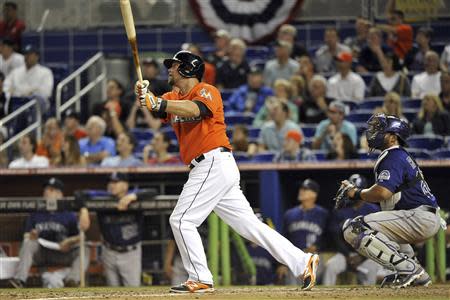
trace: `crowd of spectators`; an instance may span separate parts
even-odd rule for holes
[[[413,134],[431,134],[445,136],[450,135],[450,76],[448,72],[450,64],[450,44],[439,54],[433,46],[433,30],[427,27],[419,27],[414,35],[413,27],[405,22],[403,12],[388,5],[387,23],[373,23],[362,16],[355,20],[355,33],[342,41],[338,29],[330,27],[324,30],[323,43],[319,47],[307,49],[299,40],[296,27],[289,24],[282,25],[269,49],[266,61],[254,60],[247,55],[248,45],[222,28],[214,34],[214,49],[204,49],[193,43],[180,45],[180,49],[191,51],[205,59],[206,69],[203,81],[218,87],[223,93],[225,117],[234,151],[251,158],[271,151],[274,162],[323,160],[339,160],[361,158],[359,154],[369,150],[363,134],[364,121],[351,121],[351,115],[356,112],[393,114],[409,121]],[[18,144],[19,151],[2,153],[1,166],[17,167],[13,160],[20,156],[20,166],[109,166],[141,166],[180,163],[175,135],[169,126],[145,110],[141,110],[132,90],[111,76],[107,82],[106,99],[91,99],[95,104],[90,117],[78,113],[71,109],[66,111],[61,124],[55,118],[48,118],[42,129],[42,139],[37,142],[33,152],[25,155]],[[24,103],[13,99],[33,96],[39,100],[44,111],[48,111],[53,87],[53,78],[50,70],[39,64],[39,51],[30,44],[21,49],[16,36],[3,31],[12,26],[24,28],[23,22],[18,20],[10,11],[18,8],[7,3],[4,7],[6,25],[0,22],[0,35],[3,39],[0,48],[0,108],[2,117]],[[148,57],[143,60],[143,76],[150,81],[151,91],[160,96],[171,89],[162,72],[160,62],[154,58]],[[422,100],[413,117],[409,102]],[[7,140],[10,129],[2,128],[1,141]],[[375,107],[365,107],[365,102],[379,100]],[[228,115],[242,116],[241,121],[229,120]],[[402,109],[407,104],[408,114]],[[305,136],[305,126],[309,129]]]

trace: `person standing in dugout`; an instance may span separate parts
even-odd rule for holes
[[[418,165],[414,159],[405,149],[410,130],[407,122],[394,116],[388,116],[384,114],[375,114],[368,121],[368,128],[366,132],[367,141],[370,148],[382,151],[374,166],[375,184],[365,189],[358,188],[347,180],[344,180],[336,196],[336,208],[340,208],[360,200],[371,203],[379,203],[382,211],[346,220],[342,227],[344,238],[357,252],[366,257],[373,260],[394,273],[384,278],[381,287],[403,288],[410,285],[417,286],[428,286],[431,282],[431,278],[415,258],[413,249],[410,245],[423,242],[436,234],[440,226],[445,229],[445,222],[441,219],[436,197],[432,193]]]
[[[303,280],[303,290],[310,290],[315,284],[319,259],[318,255],[306,253],[292,245],[288,240],[265,224],[258,220],[240,188],[240,174],[231,151],[231,146],[226,134],[223,105],[220,93],[214,86],[201,82],[204,71],[204,64],[202,59],[188,51],[180,51],[171,58],[164,60],[164,64],[168,71],[168,83],[177,89],[158,97],[148,91],[149,85],[148,81],[136,82],[135,91],[142,107],[146,108],[166,122],[170,122],[177,136],[182,161],[192,170],[169,220],[185,268],[189,275],[188,281],[170,289],[173,293],[201,293],[214,291],[212,274],[208,268],[204,249],[197,228],[208,216],[213,211],[243,237],[264,248],[281,263],[289,267],[293,274]]]

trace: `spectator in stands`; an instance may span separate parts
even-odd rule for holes
[[[432,29],[428,27],[420,27],[417,32],[415,40],[417,45],[418,46],[414,46],[408,54],[405,60],[409,70],[413,71],[420,72],[424,71],[425,56],[427,52],[432,50],[431,45]]]
[[[180,163],[180,159],[176,156],[168,152],[169,147],[171,143],[170,137],[166,134],[161,132],[156,132],[150,144],[144,147],[143,152],[143,163],[148,165],[165,164],[175,164]]]
[[[329,78],[328,82],[327,91],[327,96],[335,100],[360,102],[364,99],[365,89],[366,88],[365,83],[361,76],[351,70],[352,62],[352,54],[349,52],[340,52],[336,58],[338,73]]]
[[[229,32],[223,29],[220,29],[215,32],[214,37],[215,51],[207,57],[207,61],[214,65],[217,69],[223,63],[228,54],[228,50],[231,38],[231,36]]]
[[[351,36],[347,38],[344,40],[344,44],[350,48],[354,57],[357,58],[359,57],[359,54],[366,44],[369,31],[371,24],[370,22],[367,18],[360,16],[356,18],[355,25],[355,30],[356,34],[355,36]]]
[[[124,102],[122,98],[124,95],[125,90],[122,84],[116,79],[110,79],[107,81],[106,94],[107,100],[100,103],[96,104],[93,110],[93,114],[101,116],[103,112],[108,111],[115,114],[121,122],[125,122],[128,116],[129,110],[128,105]]]
[[[306,88],[305,81],[303,77],[299,75],[293,75],[290,79],[291,86],[292,88],[292,92],[291,101],[297,106],[301,105],[301,104],[304,100],[304,99],[306,92]]]
[[[71,109],[70,109],[65,112],[63,132],[68,135],[72,135],[78,140],[79,140],[87,136],[86,132],[80,125],[80,114],[75,111]]]
[[[449,44],[447,45],[446,45],[441,55],[440,62],[440,66],[441,70],[446,72],[450,72],[450,44]]]
[[[61,151],[63,140],[63,133],[56,118],[49,118],[46,122],[44,126],[42,139],[38,143],[36,153],[38,155],[47,157],[51,166],[57,165],[61,158]]]
[[[142,65],[143,67],[142,71],[143,79],[149,81],[149,90],[158,96],[162,95],[167,92],[171,91],[171,87],[166,81],[158,79],[160,72],[160,66],[157,60],[150,57],[146,57],[143,61]],[[135,97],[133,93],[133,100]]]
[[[269,113],[271,121],[265,122],[261,129],[258,140],[258,147],[260,152],[267,150],[270,151],[281,151],[283,147],[285,138],[288,131],[293,130],[301,132],[300,127],[296,123],[289,119],[289,108],[288,104],[277,99],[273,99],[270,104]]]
[[[313,150],[314,149],[332,150],[332,145],[334,136],[337,132],[341,132],[349,136],[353,144],[356,145],[357,141],[357,131],[355,125],[348,121],[344,119],[346,112],[347,108],[345,104],[340,101],[334,101],[329,104],[327,115],[328,115],[328,119],[321,121],[317,127],[316,130],[312,146]]]
[[[393,48],[394,52],[399,59],[401,64],[403,64],[405,58],[408,53],[411,49],[413,44],[413,28],[409,24],[405,24],[404,19],[404,13],[400,10],[395,9],[395,0],[389,0],[389,1],[386,7],[386,14],[388,17],[388,24],[377,24],[376,27],[388,34],[388,45]]]
[[[325,31],[324,36],[324,40],[325,44],[318,49],[315,54],[315,65],[318,72],[322,73],[335,72],[336,68],[334,58],[342,52],[351,52],[350,48],[343,44],[339,43],[339,35],[337,29],[333,27],[328,27]]]
[[[3,85],[5,78],[4,74],[1,71],[0,73],[0,119],[7,115],[7,101],[5,93],[3,87]]]
[[[401,98],[399,94],[395,92],[388,92],[384,97],[384,99],[383,106],[375,108],[373,113],[383,113],[387,115],[392,115],[407,121],[406,117],[403,115]]]
[[[75,135],[65,134],[62,146],[62,154],[60,164],[60,166],[69,167],[77,167],[86,166],[87,163],[85,157],[81,155],[80,148],[78,141]]]
[[[202,81],[212,85],[214,85],[216,81],[216,68],[213,64],[206,61],[204,61],[205,70],[202,79]],[[204,57],[198,45],[193,43],[187,43],[182,45],[182,50],[186,50],[189,51],[203,59]],[[161,95],[163,94],[159,94],[153,93],[156,95]]]
[[[9,161],[7,151],[0,151],[0,168],[4,168],[8,167]],[[8,131],[6,127],[2,126],[0,126],[0,146],[7,140],[8,136]]]
[[[26,65],[13,69],[4,82],[4,89],[8,97],[32,98],[36,98],[40,103],[42,114],[46,113],[50,106],[49,100],[52,94],[54,81],[52,71],[48,68],[39,64],[40,55],[38,49],[31,45],[27,45],[24,50],[25,64]],[[10,108],[11,111],[18,107],[16,103],[11,103]],[[18,103],[19,107],[22,103]]]
[[[355,147],[351,139],[348,135],[341,132],[337,132],[333,135],[333,139],[331,144],[331,148],[326,156],[328,160],[339,160],[356,159],[359,157]]]
[[[6,77],[10,74],[13,69],[24,66],[25,64],[24,56],[22,54],[15,52],[14,47],[14,43],[11,39],[4,38],[0,46],[0,70]]]
[[[67,211],[49,211],[37,212],[30,214],[26,221],[24,237],[21,249],[19,255],[19,263],[14,278],[10,280],[10,284],[16,288],[21,288],[25,286],[31,266],[57,266],[64,265],[70,267],[68,274],[61,278],[52,278],[46,287],[77,287],[80,279],[80,252],[78,246],[80,240],[79,235],[79,228],[82,230],[87,230],[90,224],[87,210],[82,209],[78,220],[76,213]],[[62,181],[57,178],[51,177],[44,185],[43,198],[48,201],[56,201],[60,200],[64,197],[63,193],[64,185]],[[89,264],[89,259],[86,258],[84,267],[86,271]],[[50,248],[50,245],[57,248]]]
[[[126,127],[131,130],[137,127],[140,128],[147,128],[157,130],[161,127],[162,124],[161,119],[154,117],[148,110],[144,109],[140,109],[140,103],[139,99],[135,99],[132,108],[131,106],[130,112],[126,121]]]
[[[99,165],[104,158],[115,155],[116,153],[114,140],[108,137],[105,137],[104,134],[106,128],[106,124],[104,120],[98,116],[91,116],[86,123],[86,127],[87,137],[80,140],[79,139],[80,151],[85,158],[88,164],[92,166]]]
[[[136,141],[134,137],[131,133],[127,132],[123,132],[117,137],[116,144],[118,155],[104,158],[101,163],[101,167],[134,167],[141,166],[142,164],[141,160],[137,159],[133,154],[134,147],[136,146]]]
[[[441,80],[441,92],[439,96],[442,102],[444,108],[450,113],[450,73],[446,72],[442,72],[440,82]]]
[[[257,113],[264,104],[267,97],[273,95],[273,92],[271,88],[264,85],[262,70],[256,66],[252,66],[249,71],[247,78],[247,84],[241,86],[236,90],[231,95],[228,100],[229,105],[232,111],[239,112],[248,112]]]
[[[21,48],[21,40],[22,34],[26,27],[24,21],[17,18],[17,4],[13,2],[8,1],[3,4],[3,19],[0,23],[0,38],[8,38],[13,41],[15,50],[20,52]]]
[[[284,79],[289,80],[292,76],[298,72],[299,68],[299,63],[295,60],[290,57],[292,50],[292,44],[288,42],[284,41],[276,41],[275,46],[275,58],[270,60],[266,62],[264,70],[264,81],[267,86],[272,86],[276,79]]]
[[[103,109],[100,114],[100,117],[105,121],[106,127],[104,135],[113,139],[117,139],[118,136],[125,131],[125,126],[120,119],[114,107],[114,105],[108,105],[107,103]]]
[[[316,161],[315,157],[311,150],[306,148],[302,147],[302,141],[303,137],[300,131],[293,130],[289,130],[286,134],[284,141],[283,148],[274,158],[274,162],[291,162],[312,161]]]
[[[377,72],[373,77],[371,82],[369,88],[368,96],[373,97],[380,97],[384,95],[389,92],[395,92],[403,96],[409,97],[411,94],[411,87],[410,82],[408,78],[404,73],[400,71],[400,66],[398,62],[398,58],[392,53],[388,53],[384,56],[385,58],[385,63],[382,64],[382,71]]]
[[[298,59],[298,61],[300,66],[299,71],[299,75],[302,76],[305,81],[305,86],[309,86],[309,83],[315,74],[315,67],[311,57],[306,55],[302,56]]]
[[[347,270],[356,271],[359,284],[368,285],[373,285],[376,283],[377,271],[382,268],[379,264],[356,253],[344,239],[342,233],[342,226],[347,219],[352,219],[358,216],[363,216],[377,212],[381,209],[376,205],[361,200],[353,202],[353,205],[333,211],[330,217],[330,221],[328,227],[331,239],[333,239],[337,253],[332,256],[326,263],[323,275],[323,285],[328,286],[336,286],[337,276]],[[348,179],[359,188],[366,188],[367,184],[367,180],[362,176],[358,174],[354,174]]]
[[[40,156],[35,154],[37,146],[35,138],[31,135],[28,134],[21,137],[18,142],[18,146],[21,157],[13,161],[9,164],[9,168],[45,168],[49,166],[49,160],[44,156]]]
[[[234,152],[244,152],[252,154],[257,151],[252,151],[252,150],[256,145],[249,140],[249,136],[248,129],[246,125],[245,125],[238,124],[233,127],[232,136],[232,148]]]
[[[428,51],[425,55],[425,71],[414,76],[412,82],[411,89],[411,93],[412,97],[424,98],[425,94],[432,93],[439,94],[441,90],[440,83],[440,79],[441,73],[439,70],[439,57],[437,53],[433,51]]]
[[[226,58],[223,63],[217,66],[217,72],[216,83],[219,88],[231,89],[239,87],[247,82],[247,75],[249,71],[250,67],[247,61],[245,56],[246,50],[246,45],[244,41],[237,38],[235,38],[230,41],[227,60]]]
[[[450,135],[450,121],[449,114],[445,110],[440,99],[437,95],[433,94],[426,94],[423,98],[421,107],[417,117],[414,121],[412,127],[413,132],[417,134],[427,134],[446,135]]]
[[[277,40],[281,41],[285,41],[289,42],[293,46],[291,54],[291,58],[296,59],[302,56],[307,55],[308,55],[308,53],[305,47],[301,44],[296,41],[297,35],[297,30],[293,25],[289,24],[284,24],[278,29],[277,36]]]
[[[301,104],[299,108],[299,118],[302,123],[318,123],[328,117],[326,115],[329,105],[334,100],[326,96],[327,92],[327,80],[321,75],[314,75],[310,81],[308,87],[309,95]]]
[[[313,180],[308,178],[301,183],[298,194],[299,205],[286,211],[283,217],[283,226],[284,236],[296,246],[306,252],[318,253],[323,243],[322,238],[326,229],[327,221],[329,213],[326,209],[316,204],[320,188],[319,184]],[[286,266],[282,266],[277,269],[277,274],[280,281],[284,279],[284,283],[288,285],[298,285],[299,279],[289,272]]]
[[[367,40],[367,44],[363,47],[359,55],[358,62],[356,70],[359,73],[376,72],[381,70],[383,65],[385,62],[385,53],[391,52],[391,48],[390,48],[383,43],[382,32],[377,28],[374,27],[369,30],[369,32]]]

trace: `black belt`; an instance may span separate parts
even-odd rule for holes
[[[422,207],[418,207],[422,210],[426,210],[424,211],[430,212],[434,214],[436,214],[437,210],[438,209],[430,206],[420,206]]]
[[[198,163],[199,163],[205,159],[204,153],[200,155],[197,157],[193,159]],[[230,152],[232,151],[228,148],[224,147],[219,147],[220,152]],[[191,163],[189,166],[190,169],[192,169],[196,166],[195,165]]]
[[[135,250],[138,248],[138,244],[130,245],[125,246],[113,245],[105,241],[104,240],[104,245],[111,250],[121,253],[123,253]]]

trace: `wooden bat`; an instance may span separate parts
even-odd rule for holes
[[[130,2],[130,0],[120,0],[120,6],[124,24],[129,43],[131,47],[134,61],[135,68],[139,81],[141,82],[143,81],[140,64],[139,60],[139,56],[137,44],[135,26],[132,12]]]

